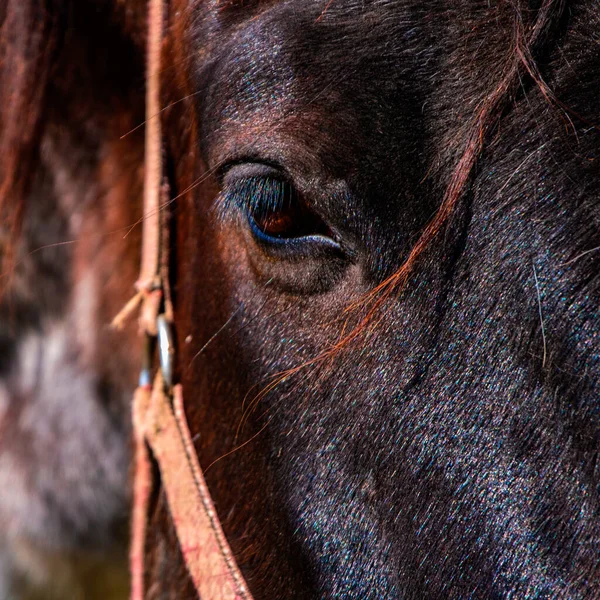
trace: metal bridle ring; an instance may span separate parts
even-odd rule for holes
[[[163,313],[157,317],[157,331],[158,351],[161,371],[165,388],[171,390],[173,383],[173,376],[174,354],[175,350],[171,325]]]

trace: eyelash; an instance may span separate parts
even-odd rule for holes
[[[235,181],[224,190],[222,209],[223,213],[227,213],[234,208],[241,209],[250,215],[273,213],[286,208],[285,203],[286,196],[291,204],[294,200],[295,191],[288,182],[271,177],[248,177]]]

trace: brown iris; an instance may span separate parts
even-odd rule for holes
[[[253,215],[257,226],[266,235],[277,238],[288,238],[299,237],[316,233],[314,230],[317,223],[311,214],[307,211],[296,201],[286,206],[269,211],[261,211],[261,213]]]

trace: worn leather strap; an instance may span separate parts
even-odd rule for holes
[[[160,245],[160,192],[162,180],[162,138],[160,112],[160,73],[163,21],[163,0],[149,0],[148,13],[146,93],[145,145],[143,224],[142,248],[140,274],[137,284],[138,288],[151,290],[158,272]]]
[[[151,366],[146,364],[133,400],[133,424],[135,447],[133,494],[132,536],[130,552],[130,564],[132,581],[131,600],[144,600],[144,561],[150,492],[153,486],[151,460],[156,461],[180,548],[192,581],[201,600],[253,600],[225,537],[199,463],[185,417],[181,385],[165,386],[161,372],[156,374],[152,388],[146,372]],[[119,325],[133,309],[140,308],[140,328],[148,341],[157,334],[156,322],[162,304],[164,317],[173,320],[173,310],[170,304],[168,264],[168,245],[164,232],[161,239],[161,219],[164,225],[164,212],[160,207],[162,184],[162,139],[159,113],[160,105],[160,64],[162,41],[164,0],[149,0],[148,34],[144,204],[144,225],[140,276],[136,284],[138,293],[114,321]]]
[[[173,387],[173,406],[170,398],[165,394],[161,373],[156,376],[152,391],[145,389],[138,389],[134,410],[137,431],[148,446],[158,465],[162,482],[182,553],[191,578],[201,600],[250,600],[251,596],[226,540],[197,458],[186,421],[183,406],[182,388],[179,384]],[[142,461],[140,474],[136,479],[136,491],[144,496],[146,505],[150,489],[149,463]],[[142,518],[138,513],[134,518]]]

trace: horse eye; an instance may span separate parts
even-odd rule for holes
[[[259,241],[264,238],[280,240],[293,239],[320,235],[321,236],[332,237],[331,231],[320,217],[312,211],[291,183],[270,177],[249,178],[236,187],[235,192],[241,202],[245,207],[252,230]]]
[[[222,220],[234,225],[244,245],[254,275],[275,289],[288,292],[305,294],[320,293],[330,289],[337,283],[354,256],[350,247],[342,244],[342,239],[312,205],[281,171],[270,166],[254,163],[239,163],[227,169],[221,179],[222,190],[217,203]]]

